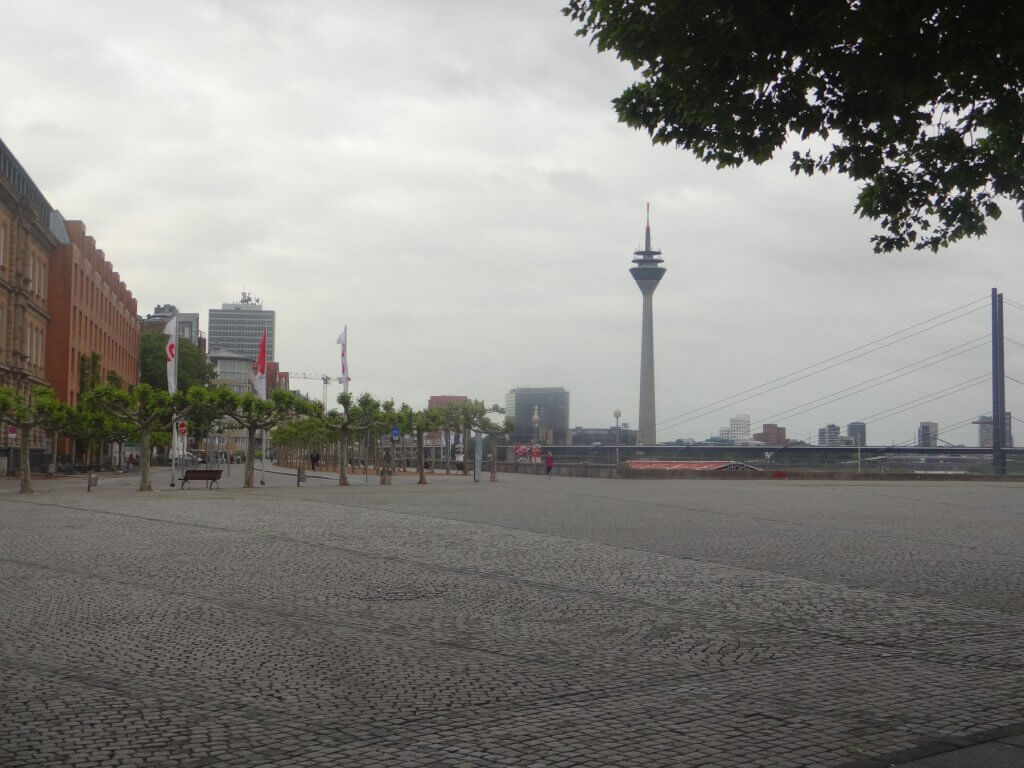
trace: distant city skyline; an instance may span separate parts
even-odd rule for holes
[[[54,208],[86,222],[141,308],[169,302],[204,316],[244,286],[276,311],[275,358],[284,370],[339,376],[336,337],[348,325],[351,390],[419,404],[432,392],[460,392],[491,404],[520,382],[556,382],[572,393],[573,426],[604,427],[618,408],[624,421],[638,427],[640,350],[637,289],[623,273],[631,246],[643,247],[644,202],[651,201],[651,226],[673,267],[657,291],[655,380],[658,442],[713,436],[737,411],[786,428],[789,437],[807,441],[825,423],[865,422],[871,444],[915,441],[919,422],[933,419],[949,443],[976,444],[978,415],[992,411],[986,382],[953,387],[987,373],[989,356],[985,343],[832,403],[844,389],[986,335],[985,302],[944,317],[942,326],[828,367],[775,389],[748,390],[987,296],[993,285],[1024,306],[1024,230],[1019,217],[1005,215],[983,240],[964,240],[939,253],[874,254],[869,240],[877,227],[852,211],[858,186],[834,175],[805,179],[789,172],[792,141],[763,165],[720,171],[618,122],[609,101],[637,77],[628,64],[597,53],[552,4],[380,4],[181,3],[171,6],[142,0],[115,8],[53,0],[43,14],[27,3],[5,7],[0,69],[6,74],[0,136]],[[1024,343],[1024,309],[1006,306],[1006,335]],[[1006,373],[1024,381],[1024,349],[1006,342]],[[927,403],[886,412],[945,387],[955,391]],[[1012,411],[1024,388],[1009,380],[1006,409]],[[323,387],[316,379],[292,381],[319,398]]]

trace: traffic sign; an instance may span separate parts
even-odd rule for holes
[[[187,435],[187,421],[178,421],[177,424],[177,433],[182,436]]]
[[[391,430],[391,435],[393,439],[398,439],[396,438],[400,437],[401,433],[400,429],[394,426]]]

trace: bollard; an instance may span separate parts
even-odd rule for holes
[[[91,492],[92,487],[97,487],[98,483],[98,474],[94,472],[88,473],[87,488],[87,492]]]
[[[306,480],[306,471],[302,468],[297,468],[297,487]]]

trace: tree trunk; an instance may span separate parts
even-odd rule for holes
[[[56,474],[57,454],[59,431],[55,429],[50,429],[48,432],[51,442],[51,454],[47,469],[48,478],[54,478]]]
[[[424,466],[424,432],[421,428],[416,430],[416,435],[418,458],[418,473],[419,477],[418,484],[427,484]]]
[[[152,428],[140,429],[140,442],[141,444],[139,461],[140,471],[140,480],[139,491],[152,491],[151,480],[151,456],[152,450],[151,446],[152,432]]]
[[[20,483],[20,493],[34,493],[31,481],[30,452],[31,427],[24,424],[19,424],[19,442],[21,454],[20,459],[21,478]]]
[[[254,449],[257,429],[253,426],[248,426],[247,429],[248,441],[243,488],[253,488],[254,466]]]
[[[339,440],[338,452],[339,458],[338,482],[339,486],[348,486],[349,484],[347,477],[348,445],[347,435],[343,434]]]
[[[451,436],[448,428],[444,426],[442,434],[442,448],[445,452],[445,474],[449,476],[450,472],[451,446]]]

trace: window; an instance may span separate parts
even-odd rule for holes
[[[0,222],[0,269],[4,266],[5,262],[6,246],[6,222]]]

